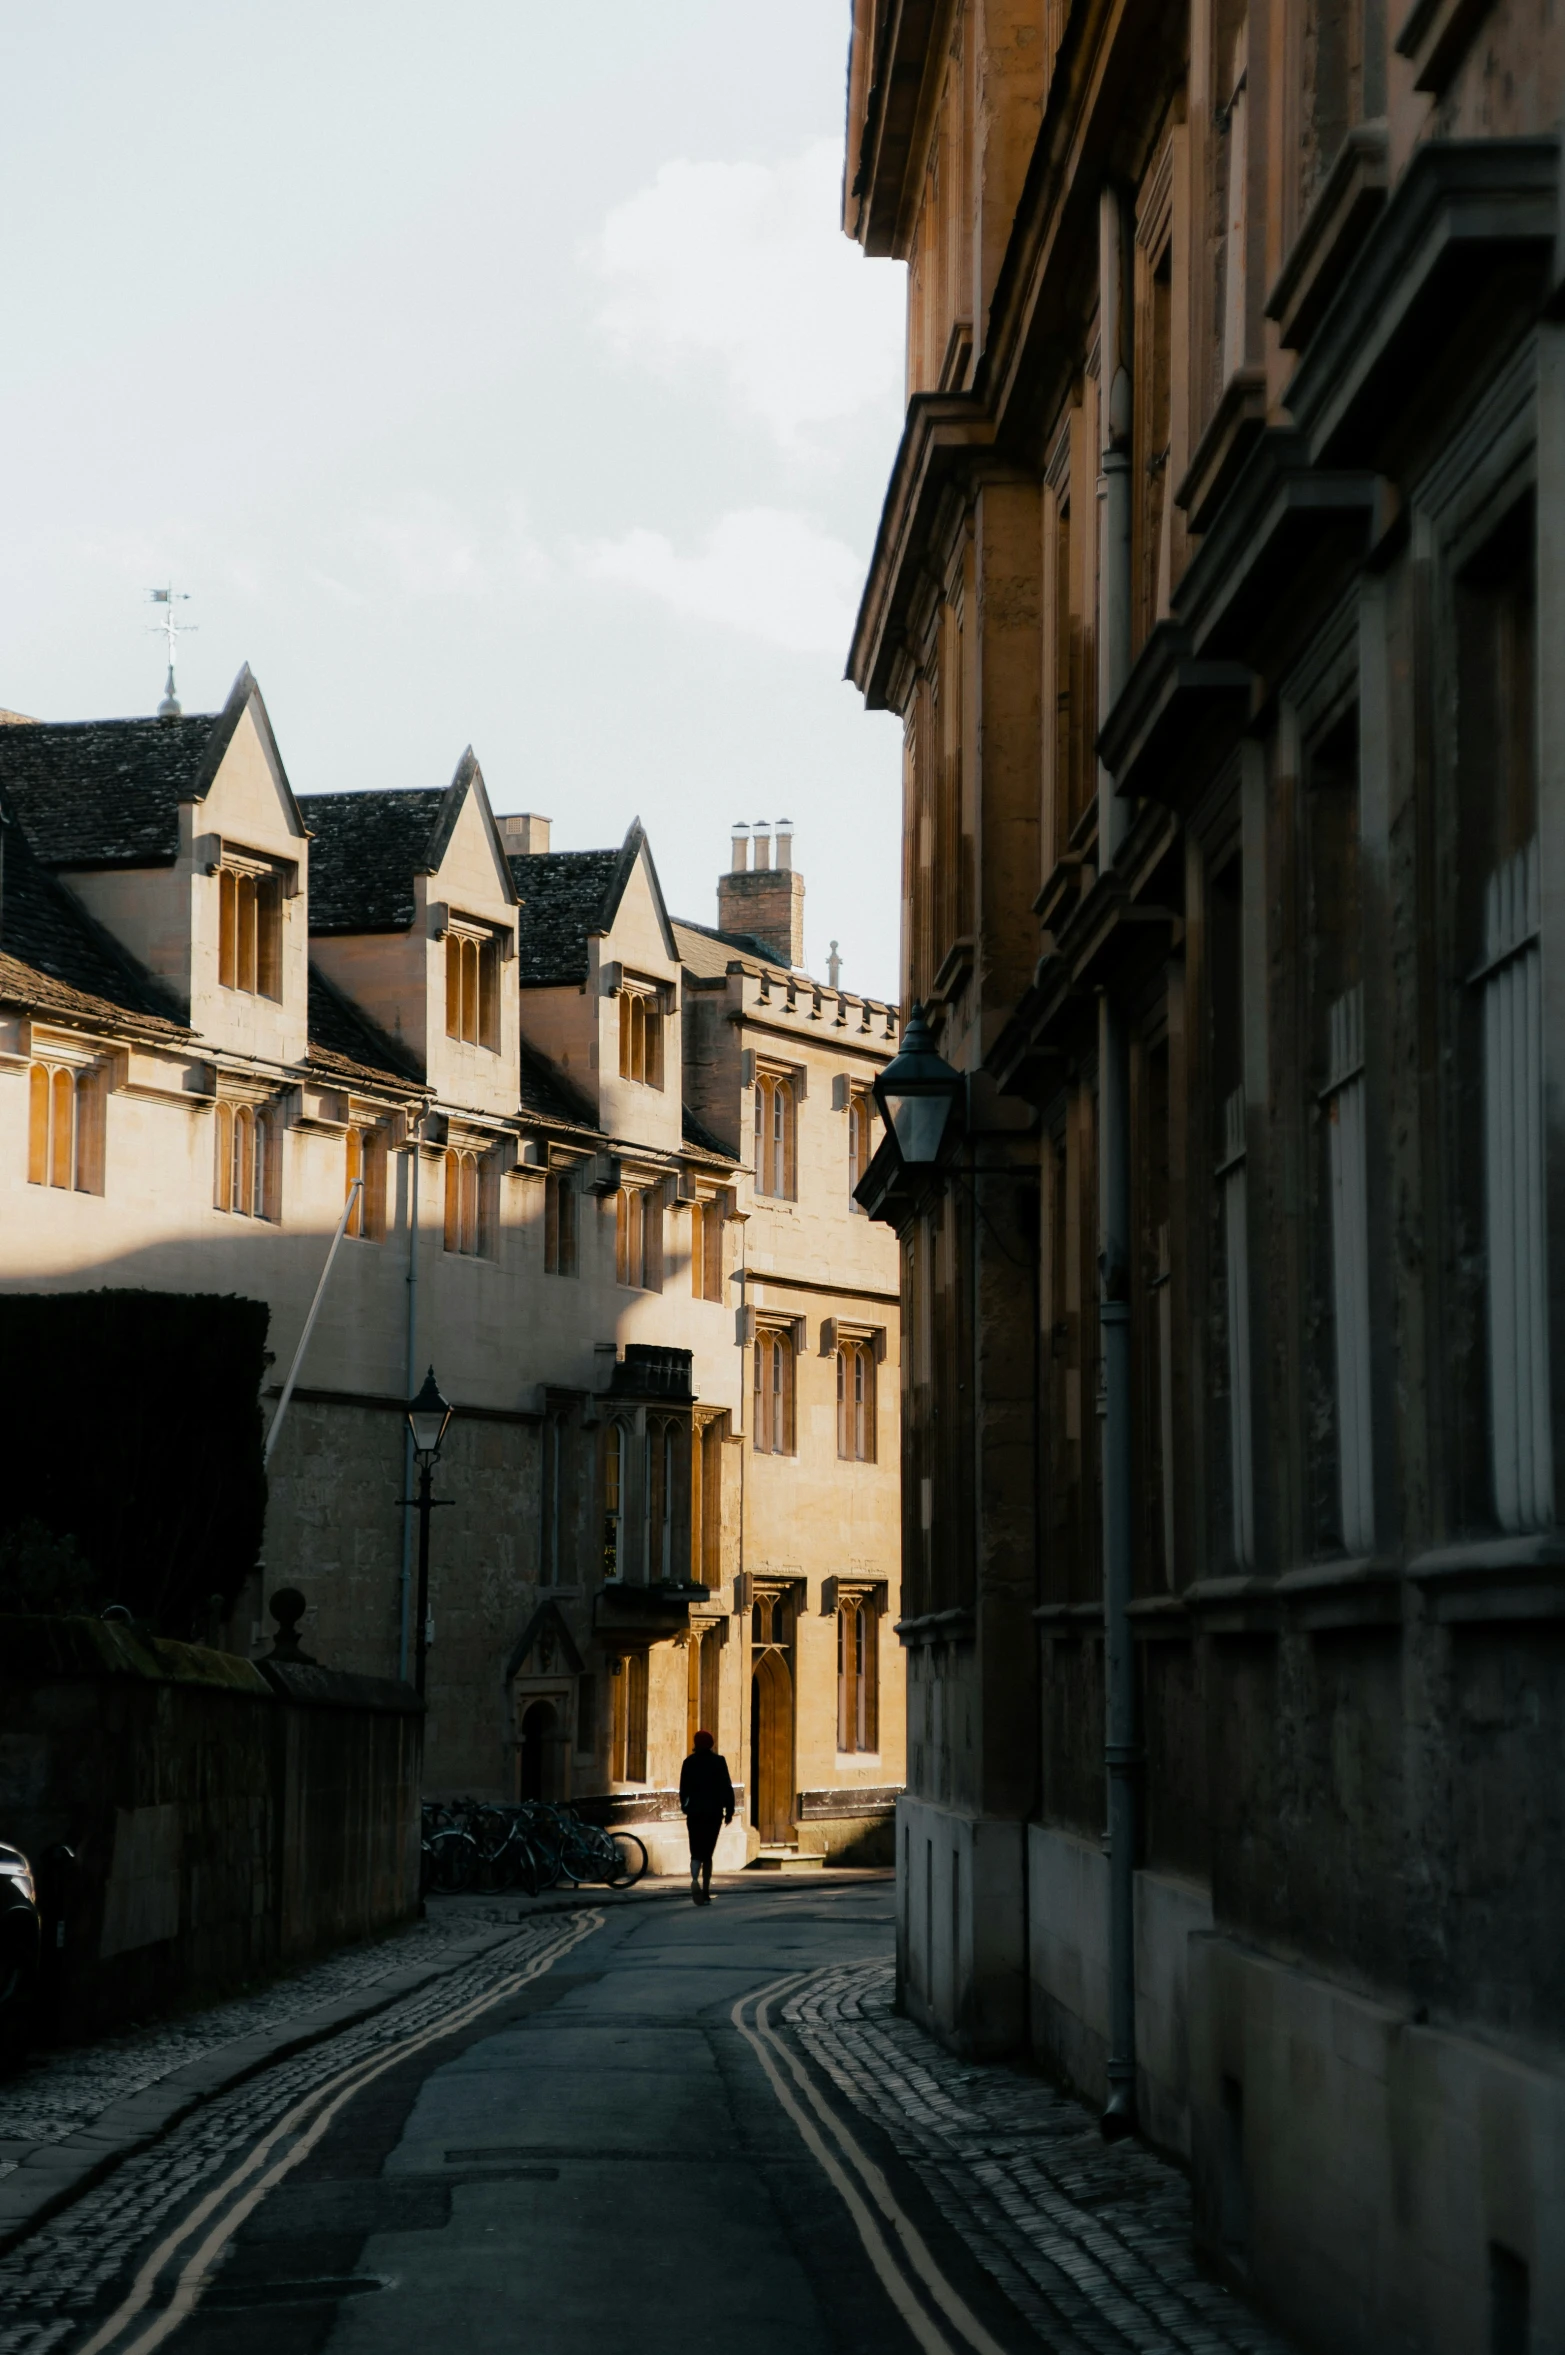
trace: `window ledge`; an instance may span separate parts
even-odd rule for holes
[[[1031,1613],[1034,1622],[1046,1631],[1052,1629],[1068,1632],[1102,1626],[1103,1608],[1101,1599],[1077,1604],[1049,1604],[1036,1606]]]
[[[1565,1537],[1548,1532],[1517,1538],[1493,1537],[1435,1549],[1411,1560],[1407,1576],[1423,1590],[1432,1616],[1439,1624],[1565,1619]]]
[[[1203,1628],[1209,1635],[1274,1633],[1280,1617],[1276,1581],[1250,1574],[1196,1580],[1183,1592],[1186,1606],[1199,1614]]]
[[[1306,344],[1386,198],[1389,184],[1387,125],[1383,118],[1354,125],[1342,146],[1285,261],[1265,305],[1266,315],[1276,321],[1283,348],[1298,350]]]
[[[1174,504],[1185,512],[1190,531],[1205,532],[1266,420],[1267,393],[1264,369],[1244,366],[1231,376],[1181,482],[1174,492]]]
[[[961,1640],[974,1634],[975,1615],[971,1607],[956,1607],[906,1618],[895,1623],[894,1631],[903,1642],[935,1642],[945,1640]]]
[[[1367,1556],[1312,1563],[1282,1574],[1275,1583],[1278,1596],[1292,1607],[1292,1617],[1309,1631],[1326,1632],[1338,1628],[1400,1624],[1403,1616],[1399,1565],[1384,1557]]]

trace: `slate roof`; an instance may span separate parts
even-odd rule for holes
[[[784,975],[791,970],[772,949],[753,935],[723,932],[682,919],[671,919],[681,962],[699,978],[717,978],[725,974],[730,963],[737,957],[766,964]]]
[[[303,796],[300,805],[312,837],[309,858],[310,930],[324,934],[388,932],[409,929],[415,914],[414,876],[439,862],[430,855],[447,795],[444,788],[336,792]]]
[[[24,831],[0,803],[0,962],[6,966],[5,995],[12,1000],[98,1024],[129,1022],[137,1031],[182,1038],[189,1035],[167,994],[74,899],[37,858]]]
[[[178,802],[191,798],[218,715],[207,714],[171,720],[146,719],[13,725],[0,729],[0,790],[27,831],[40,859],[50,866],[97,867],[167,865],[178,856]]]
[[[584,982],[588,972],[587,934],[605,929],[612,916],[609,900],[621,862],[621,851],[608,850],[510,855],[509,863],[520,901],[519,974],[522,987]]]
[[[408,1056],[312,962],[309,968],[308,997],[309,1060],[311,1064],[344,1078],[362,1077],[379,1085],[389,1081],[401,1088],[423,1085]]]
[[[0,726],[0,792],[27,833],[38,858],[50,868],[132,868],[172,864],[179,852],[179,803],[204,798],[243,713],[252,705],[291,805],[291,797],[256,682],[246,665],[240,672],[222,711],[170,719],[138,718],[59,723],[21,722]]]

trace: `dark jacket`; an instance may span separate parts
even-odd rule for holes
[[[732,1819],[735,1806],[734,1791],[725,1758],[719,1752],[702,1750],[691,1753],[683,1762],[680,1780],[680,1802],[682,1811],[688,1815],[722,1815],[725,1821]]]

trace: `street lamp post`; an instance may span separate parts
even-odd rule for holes
[[[872,1088],[904,1168],[928,1171],[937,1162],[964,1088],[962,1077],[938,1052],[922,1006],[912,1006],[898,1054],[882,1071]]]
[[[421,1700],[425,1696],[428,1646],[430,1517],[438,1502],[431,1495],[432,1477],[452,1411],[439,1391],[432,1365],[418,1396],[409,1403],[406,1416],[418,1469],[418,1492],[414,1501],[420,1518],[416,1603],[415,1688]]]

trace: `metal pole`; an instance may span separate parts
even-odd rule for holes
[[[416,1390],[417,1328],[417,1253],[419,1222],[420,1124],[415,1122],[411,1147],[409,1189],[409,1233],[405,1395],[411,1400]],[[398,1676],[404,1683],[407,1678],[409,1661],[410,1609],[412,1598],[412,1484],[414,1457],[411,1431],[405,1429],[401,1559],[399,1589],[399,1635]]]
[[[425,1695],[428,1645],[429,1594],[429,1541],[432,1506],[431,1493],[432,1463],[421,1459],[417,1503],[419,1530],[415,1651],[415,1689],[421,1700]]]
[[[266,1437],[263,1454],[263,1467],[269,1463],[279,1431],[290,1402],[306,1350],[313,1331],[333,1262],[356,1198],[362,1190],[363,1178],[355,1178],[350,1185],[347,1196],[278,1405]]]
[[[1135,1654],[1129,1612],[1133,1583],[1131,1478],[1129,1082],[1128,1030],[1123,1009],[1106,990],[1100,997],[1098,1070],[1102,1520],[1105,1632],[1105,1753],[1108,1831],[1109,2097],[1100,2125],[1110,2139],[1133,2131],[1136,2116],[1136,2032],[1134,1926],[1138,1769]],[[1132,399],[1124,303],[1125,221],[1118,191],[1110,185],[1100,197],[1100,372],[1103,514],[1099,631],[1099,716],[1105,718],[1127,681],[1130,652],[1130,484]],[[1112,867],[1125,830],[1126,814],[1111,773],[1099,763],[1098,867],[1101,874]]]

